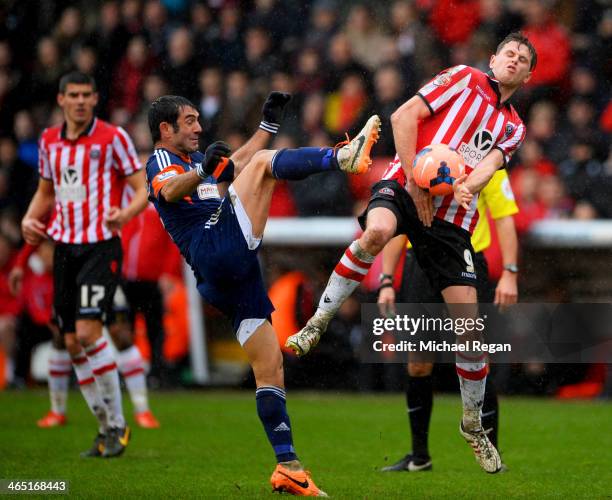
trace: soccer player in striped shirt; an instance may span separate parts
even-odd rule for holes
[[[461,65],[443,71],[394,112],[391,118],[397,156],[379,182],[373,186],[369,206],[360,221],[365,230],[362,236],[351,244],[332,273],[315,314],[301,331],[288,338],[286,345],[302,356],[316,345],[331,319],[344,301],[359,285],[367,273],[375,257],[394,236],[407,234],[414,247],[415,255],[435,290],[441,293],[447,304],[473,304],[462,309],[474,317],[477,313],[477,278],[470,236],[478,220],[477,207],[478,194],[498,169],[506,164],[525,136],[525,126],[508,100],[517,89],[529,80],[537,58],[535,50],[527,38],[519,33],[512,33],[503,40],[490,60],[490,71],[485,73],[475,68]],[[457,353],[456,368],[460,382],[463,410],[460,432],[473,448],[479,465],[489,473],[499,472],[502,460],[482,428],[481,417],[488,363],[481,353]],[[412,166],[416,153],[428,144],[446,144],[458,151],[465,159],[466,173],[455,181],[452,195],[432,197],[416,185],[412,177]],[[456,314],[457,308],[450,308]]]
[[[73,72],[61,77],[57,99],[64,114],[65,124],[43,130],[39,143],[39,185],[22,222],[22,231],[27,244],[36,245],[49,236],[56,244],[54,255],[54,303],[55,315],[69,351],[81,390],[89,407],[98,420],[98,433],[91,448],[83,455],[113,457],[122,454],[129,440],[130,432],[123,414],[117,366],[109,346],[102,335],[102,321],[110,306],[121,272],[122,256],[119,230],[123,224],[143,210],[147,202],[144,173],[131,140],[125,131],[95,117],[94,112],[98,97],[94,80],[85,74]],[[136,192],[129,205],[120,209],[121,197],[127,184]],[[47,230],[46,219],[53,215]]]

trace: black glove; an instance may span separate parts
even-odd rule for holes
[[[260,124],[259,128],[273,134],[277,133],[282,119],[283,111],[286,105],[292,98],[291,94],[277,91],[274,91],[270,93],[265,102],[262,109],[263,119]]]
[[[231,150],[228,144],[222,141],[216,141],[207,148],[204,154],[204,158],[201,164],[197,166],[196,170],[199,177],[203,179],[211,175],[215,170],[223,158],[227,158],[231,155]]]

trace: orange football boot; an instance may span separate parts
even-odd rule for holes
[[[49,411],[46,415],[37,421],[37,426],[41,428],[48,428],[62,426],[66,424],[67,420],[65,416],[61,414],[53,412],[54,411]]]
[[[309,471],[292,471],[279,463],[271,476],[270,481],[275,492],[286,492],[298,496],[310,496],[327,497],[328,495],[317,487],[312,480]]]
[[[373,115],[368,120],[360,132],[350,141],[347,133],[347,140],[340,143],[335,146],[336,156],[340,170],[354,174],[362,174],[368,171],[372,162],[370,155],[371,149],[378,140],[381,126],[381,121],[378,115]]]
[[[135,419],[138,426],[142,428],[151,429],[160,427],[160,423],[155,417],[150,410],[149,410],[135,414]]]

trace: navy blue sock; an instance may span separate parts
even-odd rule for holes
[[[269,440],[274,450],[278,462],[285,462],[298,459],[293,446],[290,420],[286,410],[285,391],[281,388],[270,386],[261,387],[256,390],[256,399],[258,415],[263,425]]]
[[[272,159],[271,169],[275,178],[279,179],[296,180],[300,180],[305,178],[312,174],[327,171],[336,170],[339,168],[334,149],[327,147],[323,148],[309,147],[295,149],[283,149],[278,151]]]

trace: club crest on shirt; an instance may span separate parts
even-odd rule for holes
[[[437,86],[447,86],[450,84],[451,80],[451,75],[450,71],[446,71],[442,73],[441,73],[433,80],[433,84]]]
[[[93,160],[98,159],[100,156],[100,150],[98,149],[92,149],[90,152],[90,158]]]
[[[381,194],[389,196],[394,196],[394,190],[388,187],[384,187],[380,189],[379,189],[378,193]]]
[[[505,133],[504,138],[507,138],[511,136],[515,129],[515,126],[511,123],[507,123],[505,129]]]

